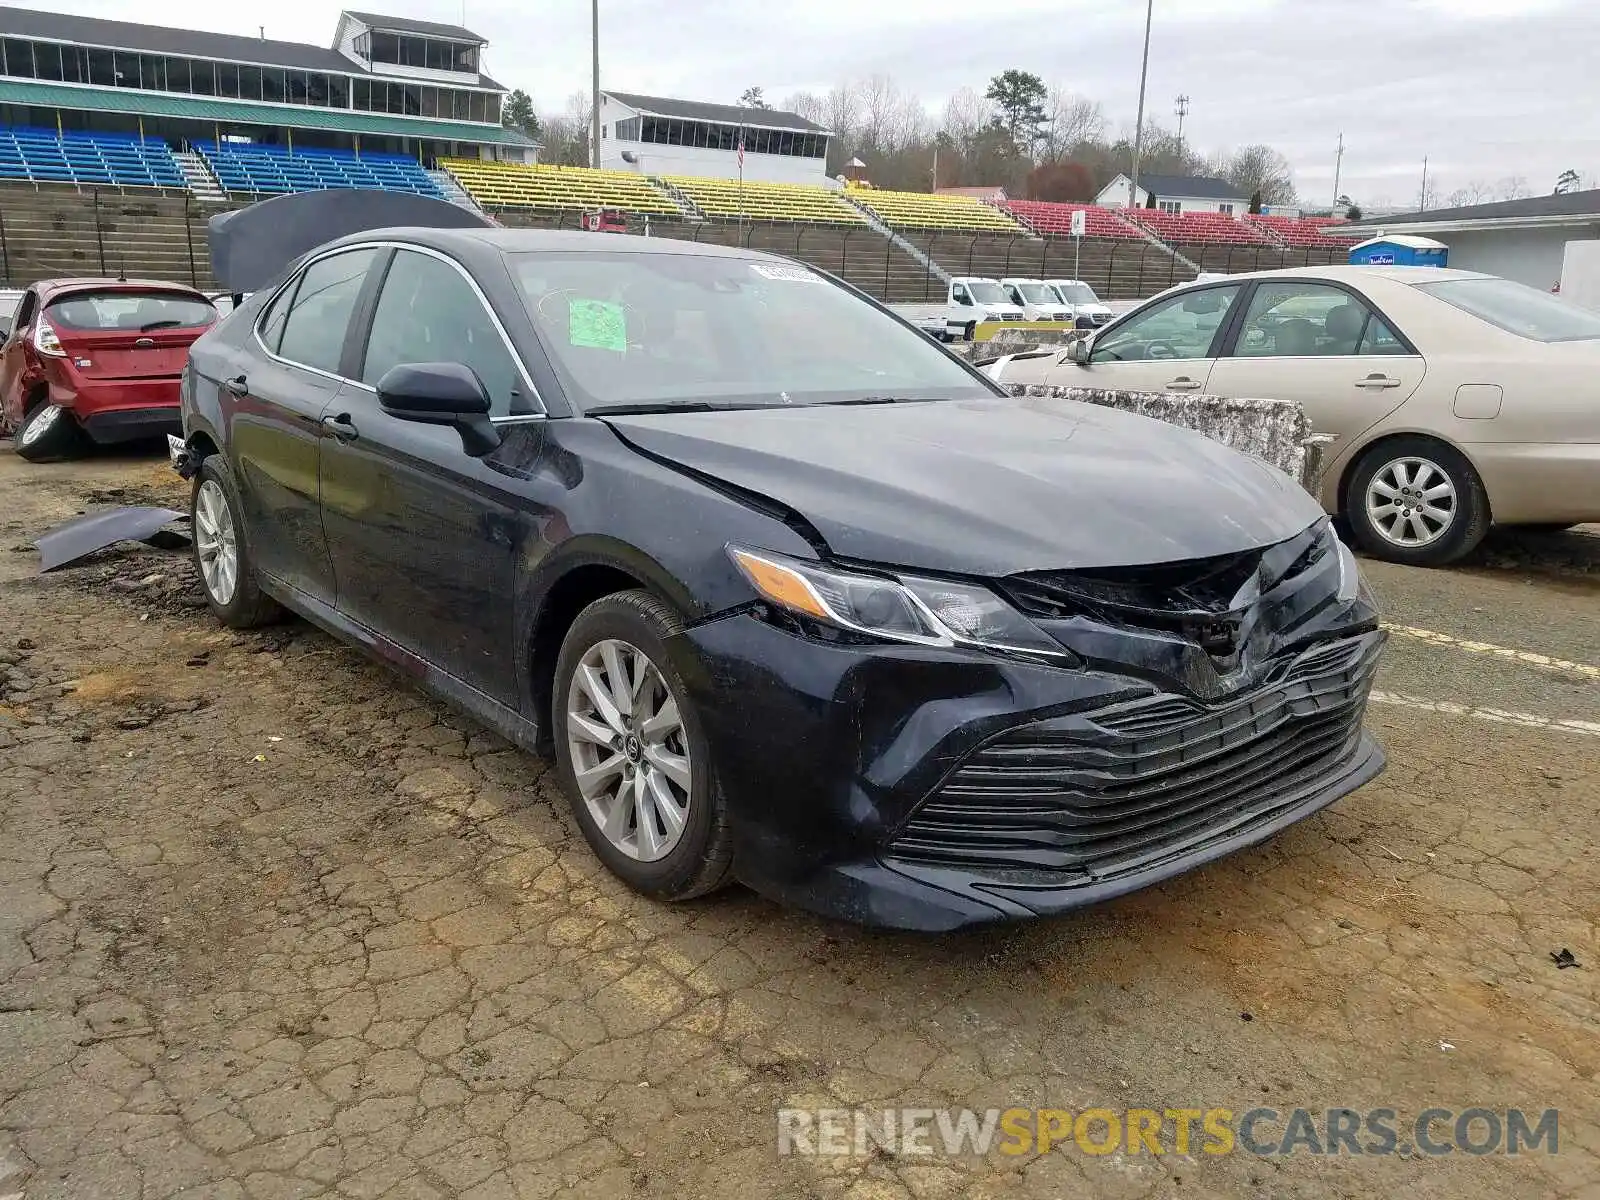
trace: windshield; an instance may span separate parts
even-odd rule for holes
[[[1600,338],[1600,314],[1583,308],[1544,291],[1505,279],[1487,277],[1451,280],[1419,285],[1419,289],[1457,308],[1511,333],[1540,342],[1560,342]]]
[[[507,256],[530,315],[569,393],[582,411],[594,413],[617,408],[749,407],[911,399],[944,400],[994,396],[995,392],[924,335],[801,265],[736,257],[667,253],[606,252],[574,254],[524,253]]]
[[[1015,286],[1026,302],[1036,305],[1053,305],[1059,303],[1059,299],[1049,287],[1042,283],[1020,283]]]
[[[982,304],[1012,304],[1010,298],[999,284],[991,281],[970,281],[965,284],[975,302]]]
[[[204,299],[185,293],[153,291],[118,291],[102,293],[78,293],[52,304],[46,312],[57,329],[96,332],[125,331],[148,332],[161,329],[207,326],[217,319],[218,314],[212,305]]]
[[[1088,285],[1078,282],[1054,284],[1056,290],[1065,302],[1072,304],[1095,304],[1099,302],[1098,297]]]

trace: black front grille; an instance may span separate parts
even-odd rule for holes
[[[996,737],[967,758],[917,810],[889,844],[888,857],[922,863],[973,868],[1018,883],[1062,886],[1105,879],[1227,830],[1267,818],[1352,756],[1360,736],[1361,722],[1382,638],[1370,635],[1313,646],[1279,666],[1262,684],[1224,704],[1206,705],[1167,693],[1019,727]]]

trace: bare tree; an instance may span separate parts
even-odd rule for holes
[[[1269,205],[1292,204],[1297,198],[1292,169],[1286,158],[1271,146],[1256,144],[1242,147],[1233,153],[1229,160],[1225,177],[1244,194],[1253,196],[1259,193],[1262,202]]]
[[[561,113],[546,115],[542,121],[544,130],[542,160],[548,163],[567,166],[590,166],[591,149],[590,144],[591,107],[589,94],[585,92],[573,92],[567,99],[566,107]]]
[[[1502,201],[1528,198],[1533,194],[1525,176],[1514,175],[1503,178],[1494,187],[1494,198]]]
[[[1484,180],[1473,180],[1464,186],[1453,191],[1447,195],[1444,202],[1446,207],[1463,207],[1479,204],[1492,199],[1495,190]]]
[[[1041,147],[1041,156],[1045,161],[1056,162],[1068,157],[1081,144],[1103,141],[1107,126],[1107,120],[1102,105],[1057,86],[1051,90],[1046,107],[1046,119]]]

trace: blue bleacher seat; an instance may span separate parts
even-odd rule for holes
[[[272,193],[351,187],[410,192],[443,199],[443,194],[417,161],[403,155],[375,154],[313,147],[296,149],[259,143],[197,142],[193,147],[205,158],[223,187],[231,192]]]
[[[33,127],[0,127],[0,176],[37,181],[123,187],[159,187],[182,188],[187,186],[167,144],[159,139],[141,139],[137,134],[77,132]]]

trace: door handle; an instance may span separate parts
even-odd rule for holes
[[[1379,390],[1393,388],[1400,386],[1401,381],[1397,379],[1376,373],[1356,382],[1356,386],[1370,390]]]
[[[1185,377],[1180,377],[1169,382],[1166,390],[1173,391],[1184,391],[1197,390],[1202,386],[1201,382]]]
[[[225,381],[224,385],[229,392],[236,396],[243,397],[248,394],[247,376],[241,375]]]
[[[355,440],[359,435],[350,415],[346,413],[324,415],[320,420],[320,425],[334,437],[341,441],[348,441]]]

